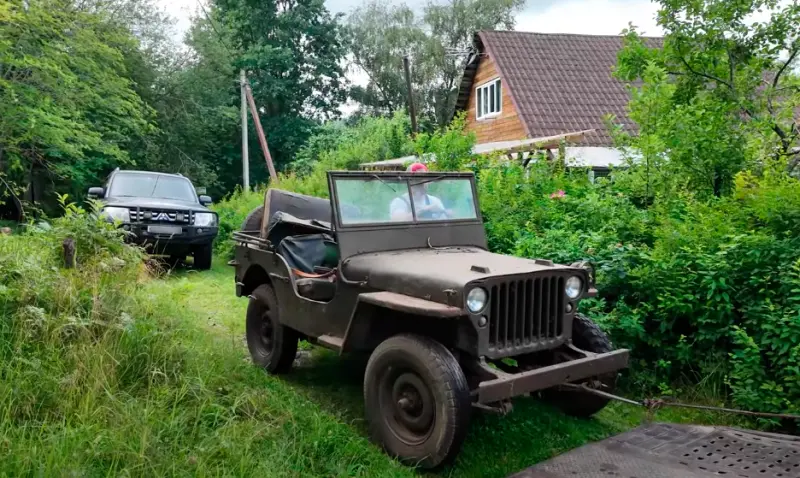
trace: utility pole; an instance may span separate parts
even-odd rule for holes
[[[270,175],[270,182],[274,182],[274,184],[278,184],[279,180],[275,169],[263,130],[261,124],[250,86],[246,81],[244,86],[256,130]]]
[[[413,93],[411,80],[410,75],[409,59],[408,56],[404,56],[403,61],[405,77],[407,85],[408,103],[409,114],[411,120],[412,134],[416,136],[417,128],[416,113],[413,98]]]
[[[240,73],[241,113],[242,131],[242,157],[243,179],[243,186],[245,191],[250,190],[249,179],[249,160],[248,137],[247,101],[246,88],[246,79],[245,70],[241,68]]]

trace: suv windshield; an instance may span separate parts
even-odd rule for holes
[[[108,193],[108,197],[147,197],[196,202],[197,198],[192,185],[190,181],[184,178],[157,174],[119,173],[114,176]]]
[[[474,196],[471,181],[467,178],[456,177],[390,178],[373,177],[337,178],[335,182],[336,194],[342,225],[471,220],[477,219]]]

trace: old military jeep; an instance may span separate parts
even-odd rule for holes
[[[526,259],[489,253],[472,173],[328,172],[330,200],[270,189],[263,206],[252,212],[239,232],[233,234],[237,244],[234,261],[237,295],[250,297],[246,318],[246,339],[253,361],[271,373],[284,373],[292,367],[300,338],[341,353],[370,352],[364,379],[364,399],[371,437],[391,455],[429,469],[454,458],[463,443],[473,407],[507,412],[510,398],[535,392],[572,415],[589,416],[604,407],[608,400],[575,387],[576,383],[612,392],[617,371],[627,366],[628,350],[613,350],[606,335],[590,320],[577,313],[578,301],[595,293],[592,270],[583,263],[566,266],[539,259]]]

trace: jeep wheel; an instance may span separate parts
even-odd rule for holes
[[[460,449],[467,432],[471,411],[471,404],[467,382],[461,367],[450,351],[440,343],[427,337],[411,335],[397,335],[382,342],[371,355],[366,368],[364,383],[365,407],[371,438],[389,453],[407,463],[430,469],[452,460]]]
[[[264,205],[257,207],[247,215],[242,225],[241,230],[244,231],[251,231],[260,230],[261,228],[264,211]]]
[[[553,388],[543,392],[543,397],[554,404],[567,414],[579,417],[588,417],[602,410],[610,400],[593,394],[578,391]],[[612,345],[607,335],[590,319],[577,313],[573,321],[572,334],[573,344],[580,349],[595,353],[604,353],[613,351]],[[581,383],[600,385],[599,389],[612,394],[615,388],[617,372],[613,372],[602,376],[593,377]]]
[[[211,244],[207,244],[205,245],[199,246],[195,249],[193,253],[194,263],[194,268],[198,270],[207,270],[211,268],[212,262],[213,250]]]
[[[248,305],[246,317],[246,340],[253,362],[271,373],[278,374],[288,372],[296,356],[298,341],[297,333],[293,330],[280,324],[277,300],[273,288],[266,284],[262,284],[253,291]]]

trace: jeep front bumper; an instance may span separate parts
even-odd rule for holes
[[[601,354],[592,354],[586,357],[515,374],[503,373],[497,373],[497,378],[480,382],[477,389],[472,392],[477,398],[477,403],[487,404],[545,389],[569,382],[577,382],[588,378],[613,372],[626,368],[628,364],[629,352],[626,348]]]

